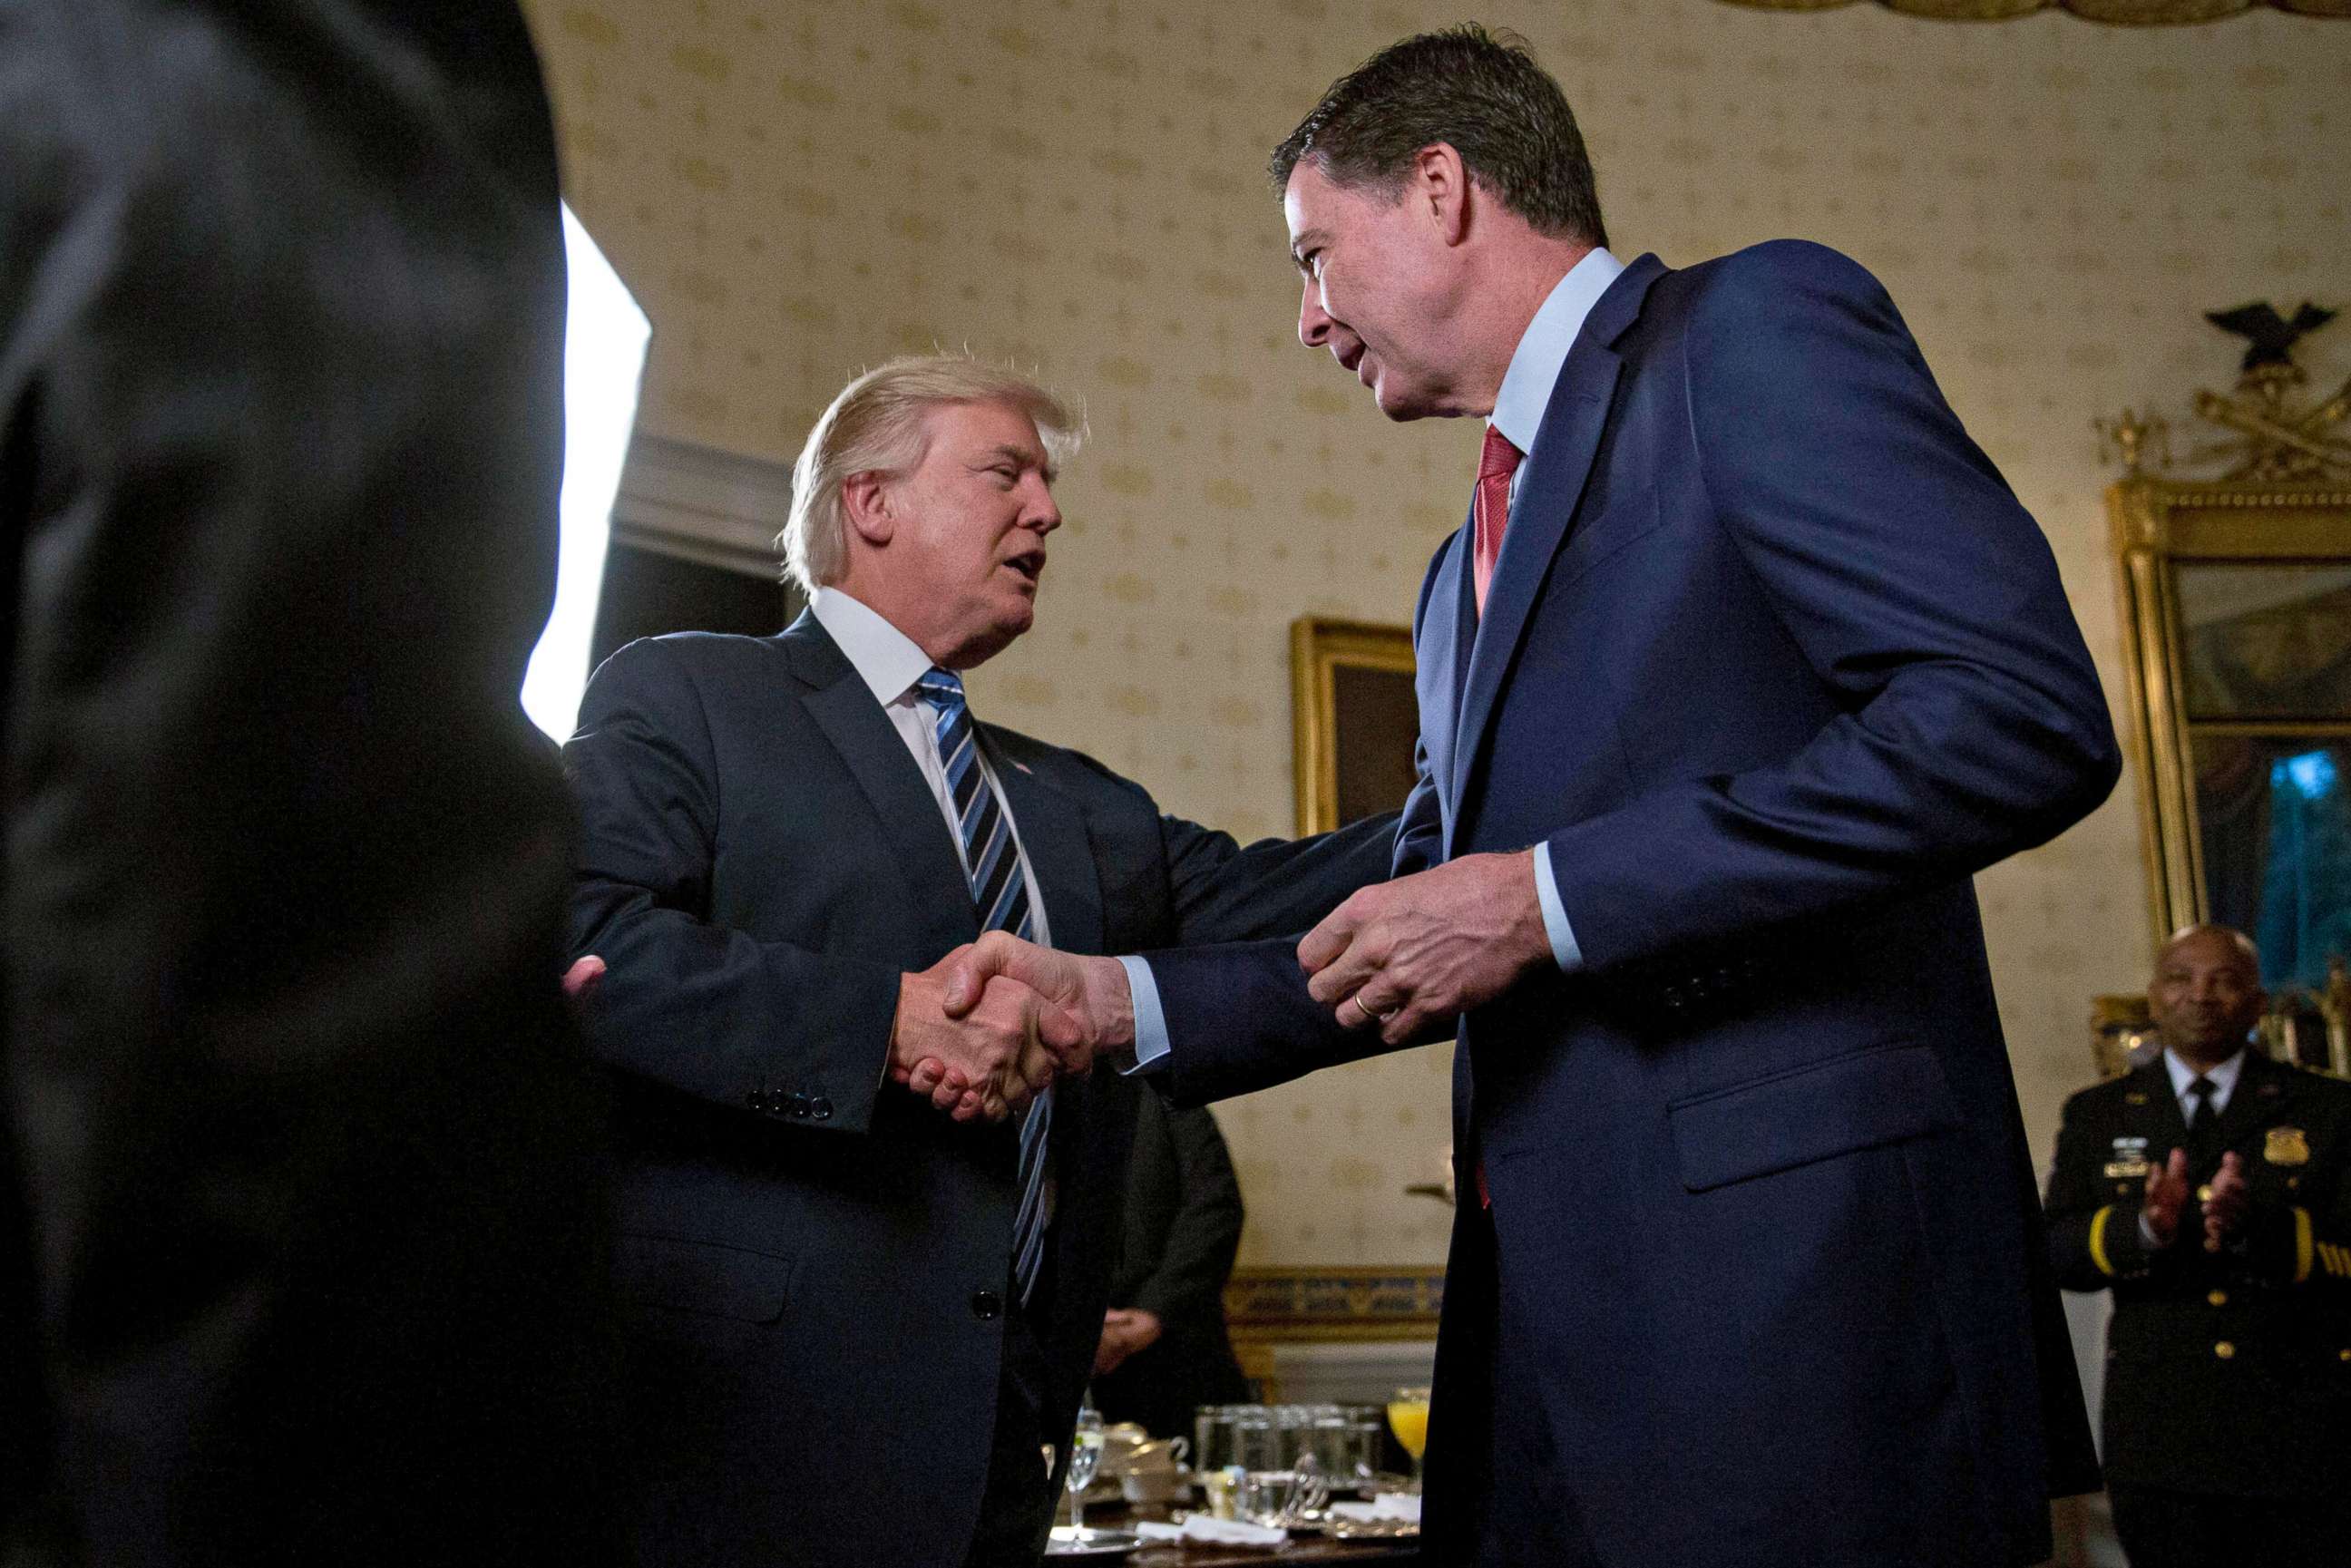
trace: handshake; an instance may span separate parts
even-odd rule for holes
[[[930,969],[903,976],[890,1045],[889,1076],[960,1123],[982,1117],[999,1122],[1025,1107],[1058,1076],[1085,1074],[1102,1051],[1132,1051],[1134,1037],[1131,995],[1124,968],[1115,958],[1082,956],[1035,946],[1004,932],[992,932],[950,953]],[[562,977],[561,988],[573,1006],[583,1009],[606,973],[605,960],[592,953],[575,961]]]
[[[931,969],[903,976],[890,1048],[890,1077],[957,1122],[1005,1119],[1026,1106],[1059,1076],[1085,1074],[1101,1052],[1131,1051],[1134,1039],[1132,1000],[1124,967],[1113,958],[1083,956],[1034,946],[1005,932],[992,932],[950,953]]]
[[[1303,937],[1296,952],[1310,994],[1343,1030],[1377,1032],[1391,1048],[1442,1036],[1458,1015],[1503,994],[1524,975],[1555,962],[1531,852],[1474,854],[1356,892]],[[1133,1002],[1125,967],[1117,959],[1043,948],[998,930],[950,953],[931,969],[902,976],[889,1051],[889,1076],[956,1121],[1002,1120],[1025,1106],[1059,1076],[1085,1074],[1102,1052],[1130,1055],[1135,1043]],[[579,959],[562,978],[565,993],[580,1003],[604,973],[601,956]]]

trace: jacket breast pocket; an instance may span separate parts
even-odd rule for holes
[[[1671,1103],[1667,1114],[1684,1188],[1698,1193],[1844,1155],[1955,1129],[1963,1122],[1941,1064],[1929,1046],[1896,1042],[1863,1050]]]
[[[622,1235],[618,1241],[617,1274],[620,1295],[631,1304],[761,1324],[780,1322],[789,1301],[795,1260],[729,1245],[641,1235]]]

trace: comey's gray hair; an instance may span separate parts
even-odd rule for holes
[[[920,465],[927,448],[927,414],[937,406],[991,402],[1017,408],[1030,418],[1056,466],[1073,455],[1084,440],[1081,423],[1055,394],[1023,376],[961,354],[898,358],[857,377],[840,393],[815,423],[795,465],[789,517],[777,538],[787,578],[811,596],[817,587],[838,580],[846,572],[848,524],[841,486],[852,475],[875,471],[902,476]]]

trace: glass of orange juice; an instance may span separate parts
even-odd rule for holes
[[[1414,1461],[1413,1491],[1419,1492],[1422,1484],[1423,1458],[1426,1447],[1430,1389],[1424,1387],[1404,1387],[1395,1391],[1385,1406],[1388,1423],[1398,1442]]]

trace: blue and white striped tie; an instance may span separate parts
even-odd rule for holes
[[[980,765],[974,727],[959,677],[935,667],[917,682],[916,693],[934,710],[936,743],[960,831],[975,908],[982,932],[1003,929],[1024,940],[1033,940],[1034,925],[1029,892],[1008,820]],[[1050,1087],[1037,1097],[1023,1121],[1019,1133],[1019,1199],[1013,1232],[1014,1279],[1023,1304],[1028,1301],[1041,1261],[1048,1217],[1045,1205],[1047,1137],[1051,1118],[1052,1092]]]

